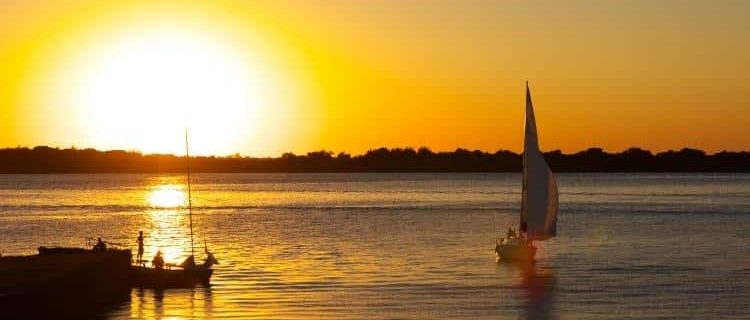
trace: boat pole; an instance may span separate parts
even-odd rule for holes
[[[194,258],[194,252],[193,229],[192,213],[191,192],[190,166],[189,146],[188,141],[188,129],[186,125],[185,130],[185,144],[186,156],[187,178],[188,200],[189,221],[190,233],[191,254]]]

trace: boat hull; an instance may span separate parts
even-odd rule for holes
[[[537,250],[538,249],[534,246],[523,244],[497,244],[495,248],[496,253],[499,261],[515,261],[526,262],[534,260]]]
[[[53,319],[57,318],[86,319],[97,318],[95,316],[129,300],[131,287],[129,279],[131,254],[130,250],[108,250],[100,252],[77,248],[40,247],[38,255],[20,256],[0,256],[0,319]]]
[[[131,269],[131,277],[133,286],[140,288],[181,288],[192,287],[198,285],[208,285],[213,272],[213,269],[198,266],[198,267],[186,269],[158,269],[139,266],[133,266]]]

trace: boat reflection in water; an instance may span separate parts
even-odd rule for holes
[[[134,289],[131,294],[129,305],[125,305],[119,312],[119,316],[140,319],[160,319],[173,317],[189,319],[194,318],[210,318],[213,314],[213,295],[211,286],[203,286],[186,289],[172,289],[168,290],[156,289]]]
[[[558,319],[560,312],[556,308],[556,301],[558,293],[557,288],[557,281],[555,273],[553,269],[538,262],[530,261],[525,262],[511,263],[503,263],[497,264],[497,273],[504,279],[502,287],[507,289],[508,299],[504,299],[505,303],[512,302],[514,307],[503,311],[499,315],[503,318],[509,316],[512,311],[518,312],[518,318],[525,319]]]
[[[555,319],[555,313],[554,306],[556,291],[555,287],[556,283],[555,275],[552,269],[538,266],[534,263],[520,264],[522,281],[521,285],[524,290],[525,307],[523,311],[523,315],[525,319]]]

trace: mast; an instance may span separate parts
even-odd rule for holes
[[[185,126],[185,144],[186,156],[187,178],[188,200],[189,221],[190,233],[191,256],[195,257],[194,256],[194,250],[193,229],[192,213],[191,192],[190,166],[189,146],[188,139],[188,130]]]
[[[526,163],[528,152],[527,154],[525,139],[526,141],[526,128],[524,134],[524,141],[523,146],[524,148],[522,158],[522,190],[521,213],[519,216],[519,233],[525,236],[527,229],[526,222],[527,200],[528,193],[527,180],[527,163]],[[531,99],[528,81],[526,81],[526,104],[528,105]],[[525,111],[524,122],[524,128],[526,125],[528,114],[528,106]]]

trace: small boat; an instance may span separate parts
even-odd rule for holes
[[[497,240],[495,251],[497,255],[498,261],[533,261],[537,250],[533,243],[520,237],[515,237],[511,238],[501,238]]]
[[[209,285],[213,270],[210,266],[200,265],[189,267],[159,268],[161,269],[142,266],[131,266],[131,277],[133,286],[141,288],[187,288],[199,285]]]
[[[199,265],[195,263],[195,249],[193,233],[192,205],[190,171],[190,162],[188,138],[188,132],[186,127],[185,132],[185,140],[187,177],[188,203],[191,255],[181,264],[177,265],[173,264],[163,264],[163,259],[159,266],[147,267],[145,261],[136,261],[131,267],[132,282],[134,287],[147,288],[188,288],[197,285],[208,285],[213,272],[212,266],[219,263],[210,251],[204,241],[205,253],[206,257],[203,264]]]
[[[533,261],[537,250],[534,241],[543,241],[556,236],[556,228],[558,209],[558,193],[556,181],[539,148],[538,136],[530,90],[527,82],[526,87],[526,100],[523,162],[522,201],[518,235],[511,227],[506,237],[496,239],[495,251],[499,261]]]

